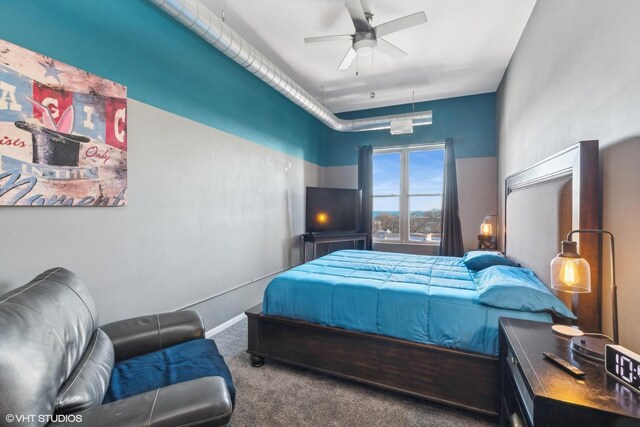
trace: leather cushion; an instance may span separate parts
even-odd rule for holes
[[[169,385],[183,382],[207,376],[219,376],[223,377],[228,387],[232,402],[235,402],[235,390],[231,374],[214,341],[210,339],[197,339],[160,350],[132,358],[116,363],[112,372],[110,385],[103,403],[115,401]]]
[[[224,378],[217,376],[210,376],[175,384],[89,409],[82,412],[82,423],[70,424],[63,424],[67,427],[134,427],[151,426],[155,427],[196,426],[204,427],[227,426],[232,414],[232,404]]]
[[[86,287],[74,273],[62,268],[55,268],[44,272],[27,284],[0,297],[0,388],[2,395],[0,402],[0,414],[53,414],[58,390],[67,379],[80,359],[98,324],[96,306]]]
[[[101,405],[110,381],[111,374],[114,363],[114,349],[110,339],[102,330],[98,329],[94,334],[83,356],[68,379],[62,387],[56,400],[56,413],[69,414],[92,407]]]

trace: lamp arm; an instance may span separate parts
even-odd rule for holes
[[[577,229],[568,233],[567,238],[570,242],[573,234],[583,233],[602,234],[609,236],[610,246],[611,272],[610,279],[611,283],[610,283],[612,303],[612,316],[613,338],[614,344],[619,344],[618,325],[618,314],[617,291],[617,287],[615,277],[615,247],[613,234],[606,230],[600,229]]]

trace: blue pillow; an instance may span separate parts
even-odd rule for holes
[[[505,266],[492,266],[473,274],[473,278],[479,293],[479,302],[485,305],[507,309],[533,312],[550,311],[567,318],[576,319],[574,315],[536,276],[530,269]]]
[[[478,271],[496,265],[504,265],[518,267],[521,265],[505,257],[502,253],[495,251],[471,251],[464,254],[463,261],[468,269]]]

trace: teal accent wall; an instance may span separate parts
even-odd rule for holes
[[[202,40],[145,0],[3,0],[0,9],[3,19],[0,28],[0,38],[109,79],[127,86],[129,97],[296,157],[320,164],[322,151],[321,136],[323,124]]]
[[[77,1],[5,0],[0,7],[4,19],[0,31],[1,38],[127,86],[129,97],[293,156],[324,166],[353,165],[357,163],[356,147],[365,144],[384,146],[439,142],[448,137],[465,141],[456,147],[458,158],[496,156],[496,126],[495,93],[416,103],[416,110],[433,110],[433,125],[416,127],[411,135],[392,136],[386,131],[347,133],[333,131],[145,0],[93,0]],[[346,119],[410,112],[411,104],[340,114]]]
[[[324,151],[323,166],[345,166],[357,164],[357,148],[362,145],[370,145],[377,147],[435,143],[442,142],[449,137],[455,140],[463,139],[464,143],[455,145],[457,158],[488,157],[495,157],[497,140],[496,131],[496,93],[483,94],[416,103],[415,111],[433,110],[433,125],[414,127],[414,132],[410,134],[392,136],[388,130],[369,132],[343,133],[326,128],[323,137]],[[412,112],[412,104],[364,110],[340,114],[340,117],[350,119]]]

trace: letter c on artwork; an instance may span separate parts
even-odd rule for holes
[[[122,108],[117,110],[115,114],[114,129],[114,133],[116,137],[119,142],[124,143],[124,139],[125,135],[124,126],[122,126],[122,131],[121,128],[120,123],[124,123],[126,116],[126,108]]]

